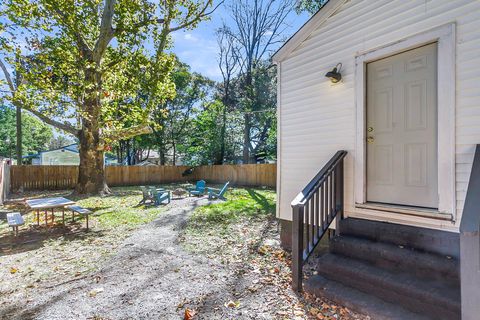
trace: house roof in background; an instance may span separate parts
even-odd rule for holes
[[[42,151],[40,153],[50,152],[60,150],[67,150],[72,152],[79,153],[78,145],[79,144],[75,143],[73,144],[72,144],[65,146],[53,149]]]
[[[272,57],[272,62],[277,63],[283,60],[305,40],[317,28],[338,10],[347,0],[329,0],[321,7],[319,11],[315,14],[290,38],[276,51]]]

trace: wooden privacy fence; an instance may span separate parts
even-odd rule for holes
[[[221,165],[196,167],[191,175],[183,177],[182,173],[190,167],[184,166],[106,166],[106,178],[109,186],[147,185],[176,182],[192,182],[202,179],[212,183],[221,183],[229,181],[234,185],[251,186],[261,186],[276,187],[276,164],[248,164],[246,165]],[[78,175],[78,166],[54,165],[25,165],[21,166],[11,166],[10,175],[11,190],[46,190],[71,189],[76,186]]]

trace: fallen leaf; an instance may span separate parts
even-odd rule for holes
[[[320,311],[320,310],[314,307],[313,307],[309,310],[311,315],[316,316]]]
[[[96,289],[92,289],[89,293],[89,296],[92,297],[94,297],[99,293],[103,292],[105,290],[102,288],[94,288]]]
[[[187,308],[185,310],[184,316],[184,320],[189,320],[193,319],[194,315],[195,315],[195,311]]]
[[[229,302],[225,303],[225,307],[230,308],[237,308],[240,304],[239,302],[235,302],[231,300]]]
[[[13,267],[10,268],[10,273],[13,274],[14,274],[19,270],[17,268]]]

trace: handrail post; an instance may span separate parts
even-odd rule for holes
[[[292,286],[294,291],[301,292],[302,290],[303,264],[303,255],[304,223],[304,206],[293,206],[292,237]]]
[[[466,195],[460,228],[460,273],[461,295],[461,318],[465,320],[470,320],[477,319],[480,312],[480,296],[477,291],[480,286],[480,199],[478,196],[480,193],[480,143],[476,147]]]
[[[340,228],[340,223],[343,218],[344,212],[344,168],[343,163],[344,165],[344,160],[342,158],[335,169],[335,194],[336,192],[335,201],[335,210],[337,210],[336,219],[336,225],[335,234],[339,236],[341,231]]]

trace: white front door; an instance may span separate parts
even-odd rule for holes
[[[367,201],[421,207],[438,208],[437,165],[437,44],[434,43],[379,60],[367,64],[367,193]]]

